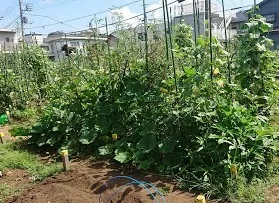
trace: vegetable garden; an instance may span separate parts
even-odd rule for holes
[[[192,28],[182,24],[174,26],[172,38],[173,48],[166,52],[165,39],[160,36],[147,41],[148,53],[142,40],[136,39],[129,29],[119,30],[117,45],[110,47],[107,43],[99,41],[89,41],[86,47],[86,54],[77,52],[58,62],[51,62],[40,47],[34,46],[25,47],[19,52],[0,54],[1,73],[0,78],[0,112],[10,111],[12,117],[20,117],[35,112],[38,117],[31,125],[16,127],[11,131],[14,136],[30,136],[29,143],[40,148],[68,149],[71,154],[89,153],[96,156],[100,155],[124,164],[129,164],[141,169],[171,176],[185,186],[200,190],[216,197],[222,197],[234,192],[239,181],[249,182],[256,178],[264,178],[268,172],[269,165],[278,152],[278,132],[271,126],[270,119],[276,112],[279,93],[275,76],[279,66],[278,53],[271,50],[272,42],[263,35],[272,27],[260,16],[255,16],[243,26],[242,34],[227,46],[211,36],[201,36],[194,40]],[[173,55],[173,60],[167,60],[166,54],[169,56]]]

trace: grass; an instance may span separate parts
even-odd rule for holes
[[[8,142],[0,146],[0,171],[4,172],[4,174],[10,170],[15,169],[20,169],[25,170],[29,173],[32,178],[32,181],[38,181],[42,180],[59,172],[62,170],[61,164],[55,163],[45,164],[40,161],[37,156],[27,151],[22,150],[18,148],[18,143]],[[3,182],[0,186],[0,203],[4,202],[5,199],[20,192],[22,188],[14,188]]]
[[[238,188],[233,192],[228,192],[229,196],[229,200],[233,203],[263,203],[267,202],[268,194],[269,196],[268,192],[273,186],[278,185],[279,187],[279,159],[277,158],[270,167],[268,177],[264,180],[258,180],[260,179],[254,180],[248,184],[245,180],[241,179],[237,180],[236,188]]]
[[[7,143],[3,145],[0,145],[0,170],[3,171],[11,169],[18,169],[27,170],[32,176],[36,177],[36,180],[41,180],[45,178],[55,174],[61,171],[61,164],[56,163],[50,164],[44,164],[38,160],[37,156],[27,151],[25,151],[18,149],[17,144],[18,143]]]
[[[265,180],[260,180],[258,179],[253,181],[249,183],[242,179],[237,180],[236,189],[236,190],[232,192],[230,190],[228,193],[228,197],[231,202],[232,203],[266,203],[269,196],[269,194],[268,193],[273,186],[278,186],[279,188],[279,156],[278,156],[269,167],[269,172]],[[272,117],[270,122],[273,127],[275,131],[279,132],[279,110],[277,109],[274,111],[276,112]]]
[[[15,193],[15,190],[6,184],[0,184],[0,203],[4,202],[5,199]]]

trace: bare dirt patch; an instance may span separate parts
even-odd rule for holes
[[[18,169],[13,169],[15,170],[4,171],[3,173],[3,177],[0,178],[0,184],[6,184],[11,187],[14,188],[20,188],[26,186],[30,181],[29,177],[30,177],[26,171]]]
[[[5,137],[4,135],[3,140],[5,142],[9,140],[15,140],[15,138],[11,137],[9,131],[12,127],[10,126],[0,126],[0,133],[4,133]]]
[[[104,162],[98,162],[94,163],[81,161],[72,164],[72,170],[47,179],[35,186],[31,187],[25,191],[19,196],[5,202],[8,203],[75,203],[79,202],[86,203],[98,202],[119,203],[151,203],[155,202],[149,194],[145,190],[138,186],[129,186],[122,188],[121,187],[130,181],[122,179],[117,180],[110,183],[105,187],[103,186],[106,181],[115,176],[129,176],[137,179],[141,181],[145,181],[153,184],[160,189],[167,188],[172,189],[166,195],[166,201],[173,203],[192,203],[195,199],[195,195],[185,192],[177,190],[171,182],[166,178],[158,176],[131,172],[120,168],[114,165],[110,165]],[[112,197],[111,197],[114,193],[116,194]],[[158,200],[161,202],[158,196]]]
[[[274,186],[268,191],[267,196],[267,203],[278,203],[279,201],[279,185],[275,185],[277,186]]]

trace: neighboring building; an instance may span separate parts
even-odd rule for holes
[[[72,47],[79,51],[84,51],[84,45],[88,42],[96,40],[102,40],[106,41],[108,39],[99,37],[97,38],[92,38],[90,34],[91,32],[89,31],[87,32],[77,32],[69,34],[66,34],[62,32],[57,32],[51,33],[45,38],[44,43],[48,44],[49,46],[49,54],[52,59],[57,60],[65,58],[65,52],[61,50],[64,45],[69,45],[67,46]]]
[[[12,30],[2,29],[0,29],[0,51],[4,51],[9,52],[15,50],[17,45],[17,40],[16,31]]]
[[[264,0],[258,4],[259,7],[259,11],[257,12],[266,18],[267,22],[273,24],[273,30],[268,33],[267,34],[268,37],[274,41],[275,48],[279,46],[279,1],[277,0]],[[247,11],[241,11],[237,13],[235,19],[234,17],[231,24],[231,28],[234,30],[239,30],[242,24],[248,21]]]
[[[50,59],[53,59],[54,56],[50,55],[49,50],[50,52],[50,46],[45,41],[46,37],[41,34],[31,33],[30,34],[26,34],[24,37],[25,42],[29,45],[35,44],[43,48],[48,56],[49,56]]]
[[[36,44],[40,46],[43,45],[44,38],[42,34],[30,33],[31,34],[26,34],[24,37],[26,43],[29,44]]]
[[[196,26],[196,33],[201,35],[205,35],[206,33],[206,25],[209,20],[208,21],[209,16],[208,14],[209,10],[208,6],[209,4],[208,0],[200,0],[198,4],[195,5],[196,9],[198,12],[198,14],[196,14],[196,25],[195,24],[195,18],[193,8],[194,8],[192,0],[190,0],[182,2],[180,6],[175,6],[174,9],[174,15],[175,15],[173,24],[177,24],[184,23],[190,25],[194,30],[195,26]],[[232,34],[230,30],[228,30],[230,24],[232,19],[232,17],[228,15],[226,19],[226,23],[224,23],[224,18],[218,14],[220,10],[219,5],[217,4],[212,3],[212,9],[211,7],[212,17],[212,34],[218,39],[222,41],[225,40],[225,26],[228,31],[228,37],[232,36]]]

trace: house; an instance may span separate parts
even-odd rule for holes
[[[53,57],[54,56],[50,55],[50,49],[49,44],[45,43],[45,36],[44,36],[41,34],[32,33],[24,35],[24,39],[26,44],[29,45],[35,45],[35,44],[39,46],[44,49],[44,50],[46,54],[47,55],[48,55],[50,59],[53,59]]]
[[[194,29],[196,26],[196,34],[199,35],[205,35],[206,33],[207,27],[207,23],[209,20],[209,14],[208,16],[209,10],[208,6],[209,1],[207,0],[201,0],[196,3],[193,7],[193,1],[191,0],[187,0],[189,1],[183,1],[180,6],[175,6],[174,9],[174,15],[173,24],[179,24],[184,23],[189,25],[193,28],[193,32],[194,34]],[[227,37],[232,37],[233,33],[232,34],[230,29],[229,31],[229,26],[232,19],[232,16],[228,15],[228,13],[224,22],[224,17],[219,14],[221,9],[220,9],[218,4],[212,3],[211,7],[211,12],[212,32],[213,36],[220,40],[220,41],[224,41],[225,39],[225,27],[227,30]],[[193,9],[194,6],[196,7],[196,18],[195,17]],[[196,23],[195,24],[195,19],[196,19]]]
[[[277,0],[262,0],[258,5],[259,9],[257,13],[265,17],[268,23],[269,23],[273,24],[273,28],[268,34],[267,32],[267,37],[268,37],[274,41],[275,48],[279,46],[279,1]],[[247,11],[241,11],[237,13],[235,19],[234,17],[231,23],[231,28],[235,30],[238,30],[241,26],[244,23],[248,21],[248,18]]]
[[[17,40],[16,31],[12,30],[4,29],[0,29],[0,51],[9,52],[15,50],[17,45]]]
[[[36,44],[40,46],[42,46],[44,43],[44,36],[41,34],[32,33],[24,35],[25,42],[28,44]]]
[[[91,34],[93,34],[89,31],[83,31],[71,33],[67,34],[59,31],[58,32],[54,32],[49,34],[44,40],[44,43],[49,45],[49,53],[50,57],[56,60],[62,59],[66,57],[66,55],[64,51],[62,51],[62,48],[66,45],[69,47],[73,48],[78,51],[85,51],[84,46],[87,42],[91,42],[97,40],[102,40],[106,42],[107,38],[96,37],[92,37]]]

